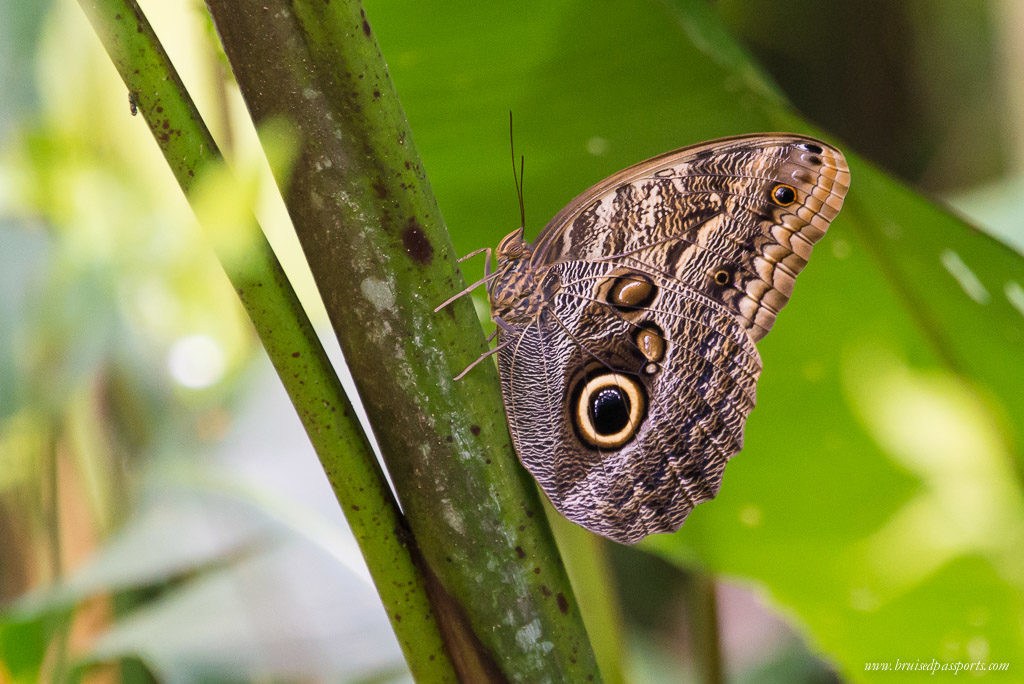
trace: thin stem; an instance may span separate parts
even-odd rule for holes
[[[723,665],[721,655],[715,578],[712,574],[700,571],[694,571],[688,593],[689,615],[693,638],[692,646],[698,678],[706,684],[721,684],[724,680]]]
[[[44,515],[47,532],[47,549],[51,571],[50,584],[55,587],[61,582],[64,573],[63,554],[63,541],[60,512],[60,478],[59,474],[60,444],[59,420],[51,416],[46,437],[46,452],[44,460]],[[72,620],[71,613],[61,612],[53,616],[54,626],[53,640],[50,645],[52,658],[50,672],[55,681],[62,681],[67,670],[69,636]]]
[[[328,359],[286,276],[252,216],[239,229],[249,237],[248,249],[239,255],[237,245],[214,239],[214,247],[302,421],[363,554],[414,677],[420,681],[453,681],[455,671],[444,647],[426,589],[427,582],[408,544],[405,522]],[[134,0],[79,0],[183,190],[190,200],[208,173],[222,162],[217,147],[143,13]],[[203,225],[215,237],[224,227]]]
[[[481,363],[457,383],[451,378],[487,349],[472,304],[465,297],[436,315],[430,309],[463,287],[454,252],[366,12],[357,0],[207,0],[242,94],[255,121],[285,120],[302,142],[293,173],[274,173],[370,420],[427,571],[438,580],[433,598],[462,677],[468,681],[586,681],[599,678],[592,650],[533,481],[517,462],[508,432],[494,366]]]

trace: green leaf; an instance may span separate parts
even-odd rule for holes
[[[369,2],[368,9],[455,243],[461,252],[495,243],[518,222],[504,119],[510,107],[516,118],[516,151],[526,156],[527,234],[532,235],[572,197],[599,179],[648,156],[705,139],[764,130],[811,132],[837,143],[851,159],[852,187],[845,207],[802,276],[793,300],[761,347],[765,368],[742,452],[728,468],[719,500],[699,507],[679,534],[652,539],[643,547],[681,564],[694,564],[760,584],[849,679],[864,679],[865,662],[901,659],[1020,661],[1024,656],[1021,597],[1024,593],[1024,506],[1015,472],[1021,466],[1020,426],[1024,421],[1024,259],[861,160],[855,151],[791,113],[701,1],[619,3],[568,2],[428,7]]]
[[[3,681],[26,682],[39,681],[40,665],[43,661],[48,645],[52,636],[52,629],[49,623],[53,621],[50,616],[35,616],[27,619],[16,619],[4,618],[0,619],[0,675]]]

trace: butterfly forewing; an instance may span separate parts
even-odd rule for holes
[[[568,260],[612,259],[669,272],[689,286],[724,300],[756,341],[765,335],[791,295],[795,276],[803,269],[814,243],[819,240],[838,212],[849,185],[849,172],[841,152],[821,142],[800,136],[770,135],[725,139],[667,153],[624,170],[584,192],[555,217],[539,235],[532,259],[536,266]]]
[[[510,428],[518,454],[557,509],[576,523],[619,542],[632,543],[649,534],[677,530],[695,504],[713,497],[719,489],[726,461],[742,447],[745,421],[753,407],[761,361],[754,343],[766,334],[792,293],[794,279],[841,206],[850,179],[842,154],[822,142],[798,136],[771,134],[727,139],[678,150],[630,167],[589,189],[570,203],[541,233],[527,262],[511,266],[499,250],[498,276],[491,290],[493,308],[499,301],[506,318],[499,326],[499,369]]]

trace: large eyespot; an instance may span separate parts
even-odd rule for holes
[[[796,193],[794,187],[784,184],[778,184],[773,189],[771,195],[774,202],[778,205],[784,207],[791,205],[796,201]]]
[[[646,402],[644,390],[636,379],[621,374],[609,372],[587,379],[576,395],[573,418],[579,434],[583,440],[591,446],[600,449],[620,448],[635,436],[644,417]]]
[[[616,278],[609,291],[607,297],[610,304],[618,309],[625,311],[633,311],[645,307],[651,303],[656,295],[657,289],[653,283],[647,276],[636,273],[626,273]]]
[[[719,269],[714,273],[713,278],[715,283],[720,286],[724,286],[728,284],[731,278],[731,277],[727,269]]]

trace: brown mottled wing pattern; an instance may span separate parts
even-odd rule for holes
[[[813,248],[839,211],[849,185],[849,171],[842,153],[822,142],[801,136],[767,134],[724,139],[668,153],[625,169],[578,196],[546,226],[536,241],[532,259],[537,266],[564,261],[615,258],[625,265],[663,270],[689,286],[706,291],[714,286],[711,269],[720,263],[737,266],[736,279],[719,293],[757,342],[769,331],[779,310],[791,296],[795,277],[805,266]],[[794,191],[794,202],[782,207],[770,196],[776,185],[786,185]]]
[[[754,343],[766,334],[792,293],[794,280],[840,208],[850,180],[842,153],[819,141],[798,136],[769,134],[720,140],[662,155],[620,172],[577,197],[542,232],[534,246],[531,264],[546,300],[534,319],[520,328],[502,331],[499,342],[513,338],[498,356],[507,413],[518,454],[560,513],[581,525],[622,543],[634,543],[650,533],[676,531],[695,504],[712,498],[719,489],[726,461],[741,449],[745,420],[753,407],[761,361]],[[610,405],[601,393],[610,389],[614,397],[628,397]]]

